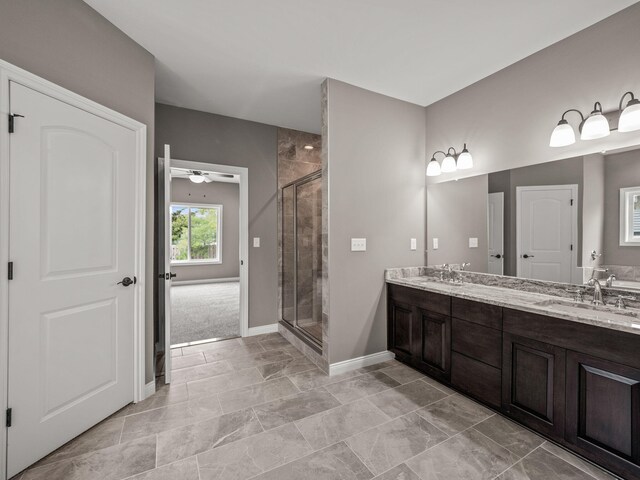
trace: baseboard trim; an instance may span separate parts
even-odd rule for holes
[[[144,393],[145,397],[145,399],[149,397],[155,393],[156,389],[156,383],[155,381],[151,381],[145,385]]]
[[[204,279],[194,280],[183,280],[179,281],[175,280],[171,282],[173,286],[189,285],[204,284],[216,283],[235,282],[239,282],[239,277],[231,277],[227,278]]]
[[[250,327],[248,330],[247,336],[253,336],[265,334],[278,332],[278,324],[277,323],[273,324],[256,327]]]
[[[395,358],[395,355],[389,351],[380,352],[335,363],[329,365],[329,375],[331,376],[336,375],[364,367],[391,360]]]

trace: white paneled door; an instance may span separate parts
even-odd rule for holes
[[[572,272],[576,269],[577,233],[577,185],[551,185],[551,186],[517,187],[516,191],[517,215],[517,277],[568,283],[572,282]]]
[[[9,289],[8,405],[12,410],[12,425],[8,430],[8,476],[12,476],[130,402],[134,399],[134,304],[136,241],[135,237],[136,167],[136,135],[134,131],[14,82],[10,82],[10,110],[25,117],[16,119],[16,131],[10,135],[10,213],[9,254],[14,266]]]

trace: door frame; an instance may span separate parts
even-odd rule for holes
[[[501,261],[501,273],[498,275],[504,275],[505,255],[505,248],[504,244],[505,236],[504,207],[504,192],[494,192],[488,194],[487,203],[488,206],[492,195],[495,195],[501,199],[501,209],[500,214],[502,226],[502,232]],[[487,214],[487,232],[489,236],[492,226],[489,220],[489,216]]]
[[[571,222],[572,234],[572,243],[574,247],[571,254],[570,283],[582,283],[582,273],[577,264],[578,258],[578,209],[579,193],[577,184],[569,184],[565,185],[550,185],[528,186],[516,186],[516,276],[521,277],[521,211],[522,205],[521,196],[522,192],[528,191],[551,190],[571,190],[572,196],[574,202],[571,214],[572,218]]]
[[[9,298],[8,268],[9,256],[9,190],[10,184],[9,173],[10,155],[8,126],[9,104],[9,82],[13,81],[55,99],[80,109],[133,131],[136,137],[135,198],[135,263],[134,274],[138,280],[138,285],[134,292],[134,363],[132,367],[134,371],[133,401],[137,402],[145,399],[145,292],[146,288],[145,269],[146,173],[147,126],[122,114],[0,59],[0,351],[8,352]],[[5,412],[8,400],[8,355],[0,355],[0,412]],[[7,458],[7,428],[2,420],[0,434],[0,479],[6,478]],[[16,128],[20,128],[18,119]]]
[[[240,210],[239,214],[240,236],[239,257],[240,297],[240,331],[241,337],[246,337],[249,333],[249,253],[249,228],[248,175],[249,175],[248,168],[235,166],[176,159],[171,157],[171,167],[202,171],[214,171],[228,174],[239,175],[240,179],[239,186],[239,200]],[[161,207],[165,209],[167,203],[165,198],[165,204]],[[166,339],[167,345],[170,344],[170,339]],[[165,252],[166,256],[170,252]],[[166,329],[166,325],[161,327]],[[165,351],[165,355],[169,353]]]

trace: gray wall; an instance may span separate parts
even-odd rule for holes
[[[153,380],[153,237],[154,207],[153,159],[155,67],[154,57],[81,0],[0,0],[0,58],[141,122],[147,125],[147,148],[148,158],[147,181],[147,210],[146,233],[147,242],[145,295],[146,303],[146,382]]]
[[[218,264],[200,265],[195,264],[185,265],[175,265],[171,267],[172,272],[178,274],[174,281],[183,281],[228,278],[235,278],[239,276],[239,185],[235,183],[216,182],[196,184],[187,179],[173,178],[171,184],[171,201],[177,203],[216,204],[223,206],[222,225],[222,246],[221,257],[222,263]]]
[[[249,172],[249,235],[250,239],[249,256],[249,326],[253,327],[276,323],[277,319],[277,177],[277,127],[166,105],[156,104],[156,155],[162,155],[164,144],[171,144],[171,158],[209,163],[247,167]],[[258,249],[253,247],[252,237],[261,237],[261,245]]]
[[[488,175],[474,177],[453,182],[428,185],[427,190],[427,227],[428,265],[440,265],[445,263],[458,264],[465,262],[471,262],[468,270],[476,272],[486,273],[488,269],[487,197],[488,191]],[[478,248],[469,248],[469,237],[478,238]],[[432,240],[435,236],[439,242],[439,249],[433,250]]]
[[[637,60],[640,43],[640,2],[610,17],[427,107],[427,154],[454,145],[457,149],[465,141],[474,157],[474,168],[466,172],[458,172],[455,176],[480,174],[564,158],[573,157],[640,143],[640,132],[622,134],[616,132],[602,140],[576,142],[573,146],[553,149],[548,146],[551,132],[566,109],[577,108],[586,113],[591,111],[596,100],[601,101],[605,110],[616,110],[622,93],[629,90],[638,91],[640,64]],[[449,173],[438,177],[430,177],[429,182],[438,182],[453,178]],[[568,117],[574,128],[577,124],[575,117]]]
[[[386,307],[384,269],[388,267],[412,266],[424,264],[425,206],[425,135],[424,108],[371,92],[334,80],[327,82],[327,109],[325,113],[327,124],[328,183],[329,303],[329,362],[334,363],[386,350]],[[350,252],[350,237],[367,237],[367,252]],[[418,238],[418,249],[410,251],[410,238]]]
[[[640,246],[619,246],[619,188],[640,186],[640,149],[627,152],[605,156],[605,202],[604,225],[604,264],[609,265],[640,266]]]

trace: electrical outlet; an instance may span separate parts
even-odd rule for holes
[[[260,247],[260,237],[254,237],[253,240],[253,247],[256,248]]]
[[[366,238],[351,238],[351,251],[366,251]]]
[[[410,241],[410,249],[412,250],[416,250],[417,248],[417,239],[415,238],[411,238]]]
[[[470,237],[469,240],[469,248],[478,248],[478,238],[472,237]]]
[[[436,250],[438,249],[438,238],[433,238],[432,243],[433,241],[433,249]]]

